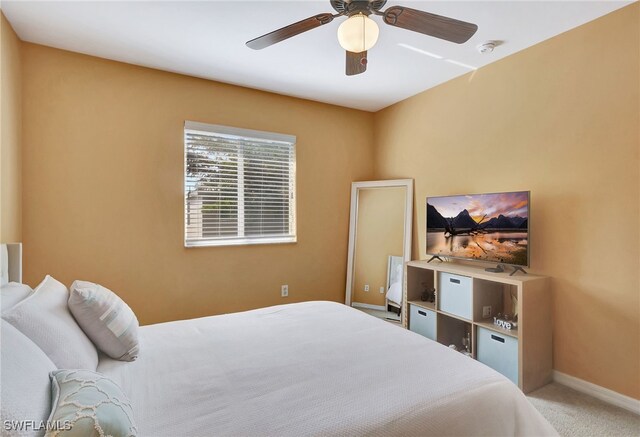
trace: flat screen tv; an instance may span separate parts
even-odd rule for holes
[[[529,207],[530,193],[526,191],[514,192],[427,197],[426,228],[426,250],[428,255],[493,262],[518,266],[529,266]]]

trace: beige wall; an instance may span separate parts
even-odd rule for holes
[[[416,189],[416,228],[414,257],[425,258],[425,196],[531,189],[532,270],[551,276],[554,299],[554,369],[640,399],[640,325],[639,236],[640,60],[639,8],[637,3],[612,14],[392,106],[376,114],[376,178],[414,177]]]
[[[21,94],[22,87],[21,80],[21,43],[4,15],[0,11],[0,242],[18,242],[22,240],[22,223],[21,148],[22,101]]]
[[[406,187],[395,187],[393,188],[365,188],[359,190],[358,203],[358,214],[354,266],[353,302],[384,306],[386,301],[386,290],[388,256],[403,256]],[[369,291],[364,291],[365,283],[370,286]],[[384,286],[384,293],[380,293],[379,288]]]
[[[48,273],[69,285],[75,279],[93,280],[115,290],[133,307],[142,324],[194,317],[306,300],[326,300],[343,301],[346,276],[350,182],[370,178],[372,171],[372,114],[104,60],[27,43],[23,44],[24,91],[24,213],[23,232],[26,283],[35,285]],[[297,135],[297,244],[184,249],[183,239],[183,122],[189,120]],[[289,298],[280,298],[280,284],[289,284]]]

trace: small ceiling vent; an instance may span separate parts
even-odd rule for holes
[[[498,42],[494,41],[488,41],[484,43],[477,46],[477,50],[482,54],[488,54],[494,51],[495,48],[499,45]]]

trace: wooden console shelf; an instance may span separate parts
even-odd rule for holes
[[[436,310],[436,308],[435,303],[422,301],[420,300],[413,300],[408,303],[416,306],[434,311]]]
[[[506,335],[516,338],[518,338],[518,330],[516,329],[508,330],[499,326],[496,325],[492,322],[475,322],[476,325]]]
[[[526,274],[490,273],[479,267],[449,262],[411,261],[405,264],[403,307],[403,326],[446,345],[453,344],[462,350],[462,338],[469,334],[471,339],[470,351],[472,356],[507,376],[526,393],[536,389],[551,381],[552,371],[552,345],[551,300],[548,277]],[[517,311],[517,328],[509,330],[493,324],[493,317],[499,313],[512,314]],[[423,292],[436,289],[435,303],[420,300]],[[484,317],[483,309],[491,312],[490,317]]]

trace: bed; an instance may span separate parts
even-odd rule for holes
[[[398,315],[400,315],[402,306],[402,291],[404,258],[400,256],[388,256],[387,281],[386,308],[392,307],[396,309]]]
[[[225,315],[140,327],[141,354],[137,361],[125,363],[104,357],[100,359],[98,370],[116,381],[130,398],[141,436],[259,435],[264,436],[341,435],[495,435],[557,435],[554,430],[509,380],[491,369],[440,344],[341,304],[329,302],[305,302]]]
[[[139,436],[305,436],[309,435],[436,436],[486,435],[491,436],[556,436],[555,430],[535,409],[516,386],[500,374],[478,362],[427,338],[339,303],[319,301],[290,304],[237,313],[138,327],[139,354],[135,361],[119,361],[96,351],[68,311],[69,290],[49,275],[35,290],[14,281],[1,287],[0,302],[2,306],[1,401],[3,421],[2,435],[43,435],[39,432],[15,433],[6,429],[6,419],[45,421],[50,413],[54,374],[64,368],[96,370],[117,384],[127,397]],[[38,333],[56,331],[53,339],[66,337],[67,341],[54,342],[52,351],[38,347],[36,339],[8,324],[14,312],[55,297],[60,292],[61,301],[31,315],[42,321],[28,325]],[[85,339],[95,355],[95,361],[83,367],[55,366],[56,359],[82,356],[78,335]]]

